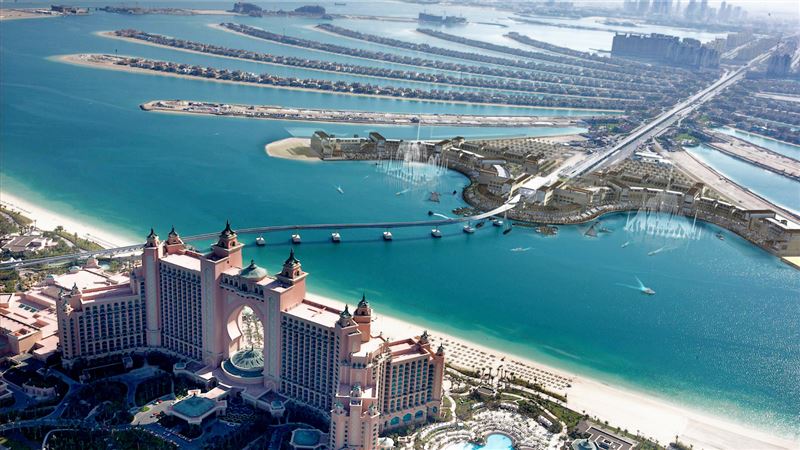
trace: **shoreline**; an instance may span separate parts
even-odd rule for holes
[[[703,411],[694,407],[671,402],[643,389],[608,382],[549,364],[540,362],[532,358],[510,353],[446,333],[440,332],[435,327],[428,330],[432,333],[432,341],[437,343],[445,341],[447,356],[452,358],[453,350],[446,348],[455,345],[466,346],[474,354],[480,352],[494,356],[497,361],[504,358],[569,380],[571,386],[565,390],[568,398],[567,407],[608,421],[611,425],[638,431],[644,436],[648,436],[664,443],[672,441],[677,434],[684,441],[708,449],[752,448],[767,449],[791,449],[800,443],[767,431],[751,428],[730,418]],[[4,190],[1,201],[6,206],[11,205],[33,220],[42,228],[62,226],[68,231],[121,244],[130,243],[128,239],[53,212],[15,195],[9,194]],[[378,314],[373,322],[390,337],[400,337],[408,334],[421,332],[425,327],[391,315]],[[309,294],[308,298],[341,307],[344,303],[323,295]],[[109,243],[98,242],[105,246]]]
[[[734,420],[660,398],[646,391],[622,385],[612,385],[602,380],[583,375],[526,357],[510,353],[430,328],[431,342],[437,345],[444,340],[463,345],[480,352],[495,356],[496,360],[516,361],[534,368],[569,379],[571,387],[567,389],[567,407],[577,412],[582,412],[608,421],[610,425],[628,429],[632,433],[638,430],[641,435],[656,439],[663,444],[674,441],[676,435],[680,437],[681,442],[693,444],[696,448],[715,449],[794,449],[800,442],[777,436],[767,431],[751,428]],[[427,328],[393,316],[380,314],[380,306],[373,323],[389,338],[397,338],[420,333]],[[308,298],[341,308],[345,303],[323,295],[310,293]],[[445,343],[446,358],[452,357],[452,349]]]
[[[121,235],[115,234],[97,226],[88,225],[83,221],[58,213],[47,207],[39,205],[20,196],[8,192],[4,186],[0,196],[0,204],[7,208],[18,211],[30,219],[35,221],[37,228],[49,231],[53,230],[58,226],[62,226],[65,231],[78,234],[78,236],[92,241],[106,248],[114,248],[134,244],[131,240]]]
[[[368,58],[356,56],[344,55],[337,53],[278,42],[266,40],[228,29],[217,24],[207,24],[210,28],[252,39],[262,42],[267,42],[308,51],[319,52],[341,57],[352,58],[380,63],[382,62]],[[465,102],[472,105],[484,105],[501,106],[516,107],[532,109],[545,109],[586,112],[596,112],[614,114],[624,114],[624,110],[595,109],[591,109],[568,107],[557,107],[531,106],[479,103],[473,103]],[[432,71],[433,73],[440,72],[445,72],[458,74],[460,73],[449,70],[436,70],[432,68],[407,64],[390,62],[383,62],[384,63]],[[505,79],[511,79],[511,78],[491,76],[485,76],[487,77]],[[388,97],[391,98],[400,98],[398,97]]]
[[[309,67],[301,67],[271,62],[248,59],[233,56],[221,55],[194,50],[174,47],[147,41],[114,35],[112,31],[99,31],[92,33],[102,37],[137,44],[144,45],[176,51],[234,60],[244,62],[301,70],[306,70],[345,77],[368,78],[386,81],[402,82],[438,86],[443,86],[458,89],[471,89],[479,91],[499,92],[513,94],[525,93],[546,96],[587,99],[619,100],[611,97],[589,97],[570,94],[554,94],[486,87],[462,85],[397,78],[351,73],[345,73]],[[613,110],[594,110],[575,108],[575,110],[582,111],[610,112]]]
[[[377,95],[335,91],[311,88],[300,88],[296,87],[227,80],[188,75],[144,69],[128,66],[119,66],[114,64],[93,62],[85,60],[86,57],[95,56],[106,56],[101,53],[82,53],[78,54],[72,54],[52,55],[46,59],[54,61],[87,68],[109,70],[139,74],[143,74],[226,84],[234,84],[262,88],[288,90],[313,93],[383,99],[389,100],[451,104],[458,104],[472,106],[484,106],[510,108],[518,108],[526,110],[547,109],[559,109],[539,106],[516,105],[496,103],[480,103],[464,101],[414,98],[383,95]],[[135,56],[125,55],[113,55],[122,58],[136,58]],[[598,110],[578,109],[570,108],[576,111],[604,111]],[[161,62],[163,60],[152,60]]]
[[[483,123],[456,123],[426,122],[422,120],[418,123],[411,122],[401,123],[387,120],[374,119],[336,120],[332,118],[328,119],[257,116],[238,113],[231,113],[203,111],[190,111],[163,106],[156,106],[158,102],[169,102],[188,101],[206,105],[211,103],[187,100],[154,100],[138,105],[143,111],[148,112],[194,116],[204,116],[264,120],[291,121],[311,123],[368,125],[384,127],[414,127],[419,124],[429,127],[495,128],[540,129],[586,128],[579,125],[577,120],[564,121],[561,116],[528,116],[540,120],[530,123],[519,122],[515,118],[522,118],[526,116],[482,116],[458,115],[457,117],[469,118],[491,118],[508,120],[508,123],[493,122]],[[248,107],[269,108],[284,108],[279,106],[235,104],[231,103],[226,106],[244,108]],[[362,114],[371,114],[369,112],[354,110],[335,110],[331,109],[330,112],[351,114],[355,116]],[[398,116],[413,116],[407,113],[380,113],[381,116],[393,115]],[[580,140],[579,133],[553,135],[549,137],[579,136],[575,138]],[[306,111],[320,112],[320,110],[312,108],[295,108],[289,107],[286,109],[294,109]],[[534,122],[552,122],[548,124],[538,124]],[[424,117],[428,115],[421,114],[413,117]],[[456,117],[455,115],[440,115],[447,117]]]
[[[310,138],[288,137],[280,140],[269,142],[264,147],[264,151],[270,157],[305,162],[311,162],[322,161],[322,156],[310,149]],[[299,147],[303,150],[295,153],[293,150]]]
[[[731,126],[725,125],[719,128],[727,128],[743,134],[755,136],[764,139],[772,141],[777,143],[794,147],[797,147],[797,150],[800,151],[800,145],[763,135],[743,130]],[[753,143],[748,141],[751,145],[759,145]],[[737,136],[733,135],[728,135],[733,137],[738,138]]]

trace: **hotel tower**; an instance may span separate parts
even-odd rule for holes
[[[133,270],[128,282],[83,290],[76,286],[62,295],[57,308],[60,347],[65,365],[103,356],[156,349],[182,357],[175,370],[216,387],[221,394],[239,393],[246,402],[279,416],[286,406],[293,402],[314,409],[330,421],[330,449],[377,449],[381,431],[424,422],[440,415],[444,366],[444,348],[432,349],[427,333],[392,341],[373,328],[371,307],[364,296],[353,309],[332,307],[329,302],[317,300],[306,292],[306,273],[292,250],[278,274],[271,275],[253,262],[243,265],[242,244],[228,223],[208,254],[189,250],[173,228],[164,242],[151,230],[144,246],[141,266]],[[250,344],[241,317],[243,308],[250,308],[264,329],[261,349]]]

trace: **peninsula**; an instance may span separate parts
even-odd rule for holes
[[[366,124],[395,125],[455,126],[464,127],[554,127],[581,126],[585,123],[581,120],[567,117],[505,116],[464,115],[450,114],[424,114],[390,113],[362,111],[283,107],[285,106],[230,104],[184,100],[153,100],[140,105],[141,110],[148,111],[239,117],[245,118],[315,122],[350,123]]]

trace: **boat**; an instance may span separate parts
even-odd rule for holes
[[[642,293],[648,295],[655,295],[656,293],[654,290],[648,287],[643,287],[642,289]]]
[[[624,248],[628,246],[629,244],[630,246],[630,241],[627,241],[621,245],[621,248]]]
[[[502,220],[498,219],[492,219],[492,222],[493,226],[498,227],[502,227],[504,224]]]
[[[431,236],[435,238],[441,238],[442,236],[442,235],[441,231],[437,228],[433,228],[431,231]]]
[[[258,236],[255,241],[256,245],[259,246],[265,246],[266,244],[266,242],[263,236]]]
[[[339,233],[338,232],[334,232],[332,233],[331,234],[331,239],[333,243],[340,243],[341,241],[341,237]]]
[[[300,234],[293,234],[291,238],[292,243],[296,244],[300,244],[301,242],[301,238]]]
[[[348,3],[340,2],[335,2],[334,5],[337,6],[346,6],[347,4]]]
[[[340,194],[344,194],[344,192],[341,186],[337,186],[337,190]]]
[[[391,232],[389,231],[384,231],[383,234],[383,239],[386,241],[391,241],[393,238],[393,236]]]
[[[433,202],[440,202],[440,195],[439,193],[434,191],[435,192],[431,192],[430,195],[429,200]]]
[[[471,226],[468,224],[463,227],[463,232],[469,234],[471,234],[475,232],[475,229]]]
[[[720,240],[725,240],[725,239],[724,235],[720,232],[718,232],[714,235]]]
[[[429,210],[428,212],[428,216],[432,216],[434,214],[433,211]]]
[[[478,228],[480,228],[484,226],[485,225],[485,221],[481,221],[477,223],[475,227]]]

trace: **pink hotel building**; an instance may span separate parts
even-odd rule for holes
[[[275,277],[251,262],[246,268],[242,262],[242,248],[235,232],[227,225],[208,254],[202,254],[188,249],[173,229],[163,243],[152,230],[143,249],[142,264],[131,273],[129,283],[101,287],[84,292],[77,286],[63,295],[57,308],[60,346],[65,364],[110,354],[159,349],[180,356],[187,362],[176,364],[176,371],[206,382],[216,381],[220,393],[239,392],[244,400],[275,415],[283,414],[285,402],[296,402],[315,409],[330,420],[330,449],[376,449],[380,446],[379,432],[439,417],[443,392],[444,348],[432,349],[426,332],[419,336],[390,341],[372,328],[372,310],[364,297],[353,311],[333,307],[327,302],[312,300],[306,291],[306,273],[292,252]],[[263,349],[247,348],[240,313],[248,306],[259,319],[264,329]]]

